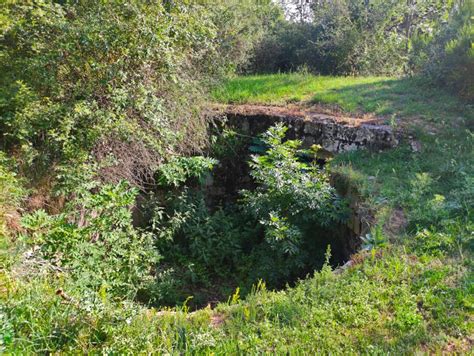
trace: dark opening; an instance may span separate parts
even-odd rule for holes
[[[209,151],[209,156],[217,158],[219,162],[204,180],[189,181],[186,188],[175,189],[166,199],[164,192],[156,193],[166,204],[170,224],[176,223],[176,233],[167,241],[165,237],[160,241],[158,247],[163,258],[157,273],[157,279],[159,295],[141,295],[141,299],[152,300],[161,305],[180,305],[185,301],[192,308],[198,308],[221,301],[226,301],[239,288],[240,297],[245,297],[260,280],[264,281],[268,289],[281,289],[287,285],[291,285],[320,269],[325,261],[327,249],[330,245],[331,256],[329,261],[333,268],[346,262],[354,251],[355,235],[345,223],[329,226],[320,226],[312,224],[303,225],[302,230],[305,238],[300,247],[301,251],[297,257],[273,251],[265,239],[265,229],[256,220],[249,217],[239,206],[242,189],[253,190],[257,186],[250,175],[249,161],[251,153],[264,153],[266,148],[256,136],[240,132],[225,133],[226,128],[221,126],[213,131],[215,140]],[[322,166],[326,163],[324,158],[318,158],[317,163]],[[311,157],[299,157],[303,160],[315,160]]]

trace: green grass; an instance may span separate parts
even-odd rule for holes
[[[472,332],[472,290],[473,268],[472,261],[474,222],[474,137],[472,133],[473,110],[455,97],[438,88],[429,87],[418,79],[327,77],[296,74],[274,74],[276,75],[239,77],[230,80],[214,92],[214,100],[224,103],[239,103],[284,105],[297,102],[327,104],[335,104],[345,112],[395,116],[399,121],[413,123],[411,133],[421,144],[422,150],[414,153],[405,138],[399,148],[382,152],[357,151],[338,155],[332,163],[333,173],[361,199],[362,206],[373,214],[377,225],[390,229],[394,211],[402,211],[405,227],[391,235],[392,251],[377,263],[378,272],[374,273],[372,261],[348,273],[334,278],[330,285],[319,286],[318,293],[331,296],[325,305],[346,311],[356,308],[358,298],[365,292],[372,296],[380,292],[379,299],[371,300],[370,296],[362,297],[368,304],[362,309],[374,315],[373,324],[362,322],[348,330],[343,330],[351,323],[347,320],[339,321],[336,314],[323,312],[317,315],[322,319],[327,317],[325,330],[313,334],[313,339],[325,334],[326,339],[309,344],[326,352],[339,352],[334,347],[339,335],[345,335],[344,341],[340,340],[339,350],[382,353],[390,351],[397,353],[432,350],[439,351],[451,338],[458,351],[466,350],[466,338],[452,335],[454,329]],[[391,307],[384,307],[384,298],[398,285],[422,286],[425,295],[399,290],[400,295],[406,295],[405,300],[417,300],[417,311],[403,317],[413,321],[417,331],[406,329],[396,331],[393,324],[397,318],[397,296],[393,295]],[[409,263],[403,261],[415,259],[420,270],[406,279],[390,279],[392,268],[410,269]],[[442,291],[452,294],[457,301],[443,301],[430,295]],[[294,332],[302,350],[307,342],[300,327],[295,327]],[[463,277],[452,284],[446,272],[458,270]],[[447,309],[435,311],[431,307],[427,307],[433,314],[426,313],[425,306],[435,301]],[[280,313],[290,310],[297,313],[306,307],[289,303]],[[345,293],[352,294],[352,301],[339,302]],[[369,284],[363,286],[351,273],[359,276]],[[310,329],[318,322],[314,320],[304,326]],[[331,295],[333,286],[340,291]],[[287,292],[296,293],[301,286]],[[355,315],[363,319],[364,312]],[[271,332],[280,335],[275,327]],[[420,311],[423,321],[417,319]],[[315,283],[312,279],[303,284]]]
[[[472,111],[455,98],[436,89],[429,89],[412,80],[377,78],[336,78],[295,75],[275,75],[237,78],[228,82],[225,88],[215,93],[215,99],[224,102],[246,102],[282,105],[298,96],[302,100],[317,100],[324,103],[336,103],[348,111],[360,110],[377,114],[396,113],[405,119],[417,114],[421,126],[415,133],[422,146],[421,152],[413,152],[405,141],[396,149],[380,152],[358,151],[339,155],[331,162],[334,173],[355,191],[364,207],[375,215],[375,224],[388,228],[393,211],[403,211],[406,228],[388,234],[389,244],[355,255],[356,265],[336,275],[328,266],[293,287],[277,292],[267,290],[261,286],[244,300],[234,297],[232,301],[220,304],[216,310],[205,309],[190,314],[185,307],[175,309],[172,313],[162,312],[137,303],[116,301],[105,295],[83,295],[68,290],[67,278],[19,276],[14,267],[18,256],[14,252],[18,242],[0,243],[0,248],[9,253],[0,254],[0,352],[13,353],[44,352],[133,352],[219,354],[271,353],[282,354],[320,353],[381,354],[399,354],[455,352],[466,353],[470,351],[473,331],[474,291],[473,255],[474,247],[474,135],[468,130],[469,120],[453,120],[461,116],[470,120]],[[60,288],[70,292],[71,301],[64,301],[54,293]],[[423,122],[428,122],[437,134],[423,130]]]
[[[26,283],[0,275],[3,291],[0,295],[0,349],[5,352],[19,352],[23,353],[56,351],[105,352],[128,353],[132,352],[217,354],[282,353],[410,353],[417,351],[440,351],[448,342],[459,351],[466,351],[465,338],[473,329],[469,320],[472,303],[472,276],[466,272],[469,263],[446,263],[446,259],[425,255],[408,254],[401,248],[392,248],[360,254],[361,262],[357,266],[340,275],[336,275],[327,267],[293,288],[278,292],[268,291],[261,287],[244,301],[234,298],[233,302],[220,304],[216,310],[204,309],[192,314],[181,308],[172,313],[162,312],[133,303],[117,303],[105,297],[96,300],[91,296],[72,295],[79,303],[73,300],[65,302],[55,294],[56,290],[64,286],[56,279],[35,278],[34,282]]]
[[[301,102],[337,105],[342,110],[348,112],[367,112],[379,115],[393,115],[403,117],[413,116],[432,121],[455,119],[460,116],[473,115],[472,110],[467,113],[463,103],[442,90],[422,84],[419,79],[399,79],[383,77],[341,77],[319,76],[295,73],[296,74],[282,74],[247,76],[237,77],[229,80],[213,92],[213,99],[219,103],[281,105]]]

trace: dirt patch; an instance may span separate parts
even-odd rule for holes
[[[216,313],[212,315],[210,321],[210,325],[215,328],[217,328],[223,325],[225,321],[225,317],[224,315],[219,313]]]
[[[395,236],[405,229],[408,224],[407,218],[406,217],[402,209],[398,208],[393,210],[386,223],[384,227],[384,231],[390,235],[388,236]]]
[[[331,121],[350,126],[359,126],[363,124],[378,125],[383,125],[386,119],[369,114],[361,114],[349,116],[338,110],[318,105],[304,106],[294,105],[290,104],[286,106],[277,106],[255,105],[245,104],[243,105],[216,105],[211,108],[212,113],[220,112],[230,114],[249,115],[254,116],[258,115],[301,118],[301,119],[313,121]]]
[[[8,231],[14,234],[20,233],[23,232],[23,228],[21,224],[21,215],[18,211],[14,210],[13,211],[6,213],[4,216],[6,224],[7,230]]]

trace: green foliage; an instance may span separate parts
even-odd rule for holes
[[[429,229],[426,228],[416,233],[412,242],[412,246],[416,252],[440,257],[446,255],[457,255],[463,259],[465,251],[472,250],[474,243],[474,238],[472,234],[474,230],[474,224],[471,220],[465,224],[455,220],[447,220],[442,228],[437,228],[433,227]]]
[[[435,135],[421,135],[419,139],[424,148],[421,152],[414,152],[409,148],[403,145],[396,149],[382,153],[372,153],[366,152],[350,153],[337,157],[333,165],[334,170],[350,177],[356,169],[360,176],[352,181],[362,196],[375,198],[368,198],[367,202],[374,211],[381,211],[381,206],[389,203],[393,208],[403,208],[409,232],[415,232],[432,226],[438,228],[444,225],[448,221],[459,218],[469,220],[473,217],[472,206],[472,200],[474,196],[473,184],[470,178],[474,171],[474,166],[471,158],[473,150],[473,138],[470,132],[444,126],[444,133]],[[367,179],[374,176],[373,180]]]
[[[301,74],[238,78],[217,95],[222,101],[283,103],[304,100],[335,104],[344,110],[389,114],[404,121],[415,114],[430,134],[417,133],[422,149],[414,153],[407,145],[385,152],[357,151],[338,156],[331,166],[350,177],[351,188],[375,215],[376,225],[365,241],[370,253],[363,251],[336,273],[330,270],[328,253],[324,264],[324,249],[334,241],[331,226],[340,223],[343,204],[328,184],[327,171],[304,161],[299,141],[284,141],[284,127],[271,128],[251,160],[251,171],[258,189],[245,192],[235,207],[209,207],[202,196],[187,189],[176,195],[189,178],[202,178],[216,162],[204,157],[184,158],[179,154],[193,152],[205,137],[199,110],[208,86],[247,57],[255,39],[262,38],[261,24],[274,26],[274,37],[264,39],[274,46],[279,35],[292,57],[312,59],[310,70],[348,72],[399,73],[408,56],[418,53],[414,41],[431,32],[442,50],[425,70],[469,98],[470,49],[466,47],[469,31],[464,16],[444,27],[437,24],[449,8],[438,2],[318,2],[313,24],[286,25],[278,30],[280,13],[270,1],[218,2],[140,1],[25,2],[13,0],[0,4],[0,143],[7,153],[0,151],[0,353],[196,353],[201,354],[279,353],[344,353],[391,354],[469,352],[472,331],[473,279],[472,271],[474,186],[472,156],[473,135],[466,129],[471,110],[440,90],[420,86],[417,81],[382,78],[329,78]],[[46,173],[54,177],[54,192],[67,199],[65,210],[34,210],[22,218],[24,230],[17,239],[6,239],[5,217],[14,219],[26,193],[24,187],[38,184]],[[171,202],[163,202],[161,190],[151,204],[155,214],[151,232],[133,227],[132,211],[138,191],[119,179],[126,178],[140,188],[152,178],[157,177],[164,186],[172,186]],[[225,133],[226,142],[216,142],[219,157],[238,158],[242,143],[234,132]],[[395,210],[404,214],[407,229],[395,232],[390,217],[380,216]],[[321,271],[281,291],[271,291],[262,281],[250,292],[252,284],[263,278],[272,290],[322,267]],[[188,314],[189,308],[229,297],[228,302]],[[150,302],[157,306],[184,302],[172,310],[156,310],[137,301]],[[420,50],[430,54],[431,36]],[[422,55],[409,65],[425,65]],[[29,180],[15,174],[23,171]]]
[[[203,47],[209,47],[212,34],[205,25],[197,24],[192,17],[183,15],[183,8],[168,16],[162,5],[151,6],[132,3],[124,7],[112,2],[108,5],[95,2],[61,5],[40,2],[23,6],[13,3],[1,6],[11,17],[12,22],[2,33],[2,78],[6,84],[2,93],[2,129],[7,147],[15,145],[29,149],[31,158],[44,164],[67,161],[81,161],[94,149],[97,160],[106,154],[101,146],[105,145],[116,156],[130,155],[134,149],[151,160],[143,164],[156,165],[156,155],[162,154],[163,148],[175,144],[179,130],[178,123],[171,114],[173,109],[178,115],[187,115],[166,98],[165,92],[172,96],[179,90],[173,82],[178,80],[178,69],[187,60],[200,60],[186,42],[186,37],[192,32],[203,41]],[[156,18],[162,18],[159,22],[150,22]],[[148,50],[142,50],[145,42]]]
[[[224,126],[220,131],[211,136],[210,153],[221,161],[230,160],[237,160],[239,157],[242,150],[246,149],[245,145],[250,139],[250,137],[244,137],[233,130]]]
[[[279,125],[270,129],[262,136],[263,150],[259,155],[253,155],[250,164],[251,174],[257,186],[256,190],[241,192],[241,199],[234,205],[226,202],[226,208],[218,207],[210,209],[201,193],[186,189],[178,196],[170,195],[170,201],[163,206],[151,203],[154,219],[152,224],[159,251],[164,256],[162,272],[171,271],[177,284],[174,292],[167,293],[181,301],[187,297],[186,293],[193,293],[195,298],[191,303],[199,305],[206,296],[206,289],[219,282],[220,288],[214,288],[214,294],[226,295],[237,284],[245,295],[253,284],[262,278],[272,288],[279,287],[301,275],[311,268],[319,268],[323,261],[323,252],[327,243],[334,243],[325,235],[331,235],[330,224],[339,225],[344,217],[344,205],[329,185],[327,173],[316,165],[303,162],[300,155],[309,153],[298,148],[302,144],[297,141],[283,141],[286,128]],[[169,177],[180,177],[182,173],[169,170]],[[170,303],[169,295],[161,302]],[[220,155],[223,147],[217,146]]]
[[[99,170],[105,181],[117,182],[122,178],[141,188],[149,180],[160,163],[166,160],[166,155],[196,149],[206,141],[206,129],[204,121],[199,113],[208,88],[244,58],[249,47],[262,31],[255,31],[267,17],[256,10],[272,7],[270,2],[258,4],[251,2],[240,8],[223,1],[214,6],[205,3],[187,2],[173,3],[132,1],[125,5],[118,1],[105,2],[89,1],[63,3],[10,1],[1,5],[0,63],[1,67],[0,107],[2,140],[2,147],[19,150],[27,169],[40,173],[52,167],[51,175],[60,165],[107,162],[108,168]],[[246,10],[254,10],[253,17],[244,16]]]
[[[13,0],[0,4],[0,79],[2,84],[0,90],[0,145],[9,152],[15,152],[21,169],[36,187],[46,175],[53,189],[43,195],[59,195],[71,201],[65,210],[53,215],[41,210],[32,213],[23,219],[26,232],[24,239],[31,248],[35,259],[43,260],[72,280],[75,286],[87,290],[107,289],[116,297],[130,297],[150,282],[157,255],[151,235],[137,230],[133,227],[130,207],[134,205],[137,193],[134,189],[130,190],[122,180],[144,190],[153,179],[160,164],[159,181],[166,185],[178,185],[191,177],[199,178],[217,162],[203,157],[181,158],[181,153],[194,151],[207,140],[206,126],[200,111],[208,88],[245,58],[254,41],[265,31],[261,24],[267,21],[275,7],[269,2],[248,2],[242,6],[226,1],[211,4],[194,2],[132,1],[125,4],[119,1],[103,2],[90,1],[57,3],[45,1],[26,2]],[[161,286],[169,282],[166,275],[157,273],[156,278]]]
[[[215,41],[219,55],[212,59],[208,64],[210,68],[218,69],[223,68],[228,72],[233,72],[240,66],[245,66],[246,62],[251,54],[255,44],[265,36],[270,28],[282,17],[282,10],[271,0],[247,0],[243,1],[239,0],[216,0],[206,6],[217,29],[217,33]]]
[[[472,24],[472,17],[474,13],[474,6],[472,2],[468,1],[456,1],[456,6],[454,6],[447,21],[439,25],[434,33],[424,36],[420,36],[414,44],[413,49],[413,66],[417,67],[436,84],[448,88],[470,102],[474,102],[474,82],[471,74],[474,70],[474,50],[472,45],[474,32],[474,28]]]
[[[157,301],[166,304],[174,305],[193,295],[192,305],[203,305],[210,298],[225,298],[230,291],[237,283],[250,284],[254,281],[246,281],[245,272],[249,265],[244,262],[245,255],[244,246],[258,243],[258,231],[255,227],[255,222],[247,220],[236,208],[210,210],[200,192],[195,192],[185,189],[180,195],[171,197],[165,209],[154,206],[153,232],[157,237],[157,247],[163,257],[161,272],[170,271],[176,283],[171,289],[162,294],[162,299]]]
[[[213,353],[264,352],[291,353],[306,352],[389,353],[442,352],[446,347],[465,353],[469,346],[465,341],[473,331],[469,319],[472,309],[472,224],[461,219],[447,223],[443,217],[438,228],[410,235],[400,243],[404,246],[378,246],[375,253],[359,253],[353,266],[337,274],[327,265],[319,272],[290,288],[277,292],[267,290],[264,283],[259,283],[255,291],[242,300],[234,297],[231,305],[222,302],[214,312],[206,308],[192,314],[177,308],[171,312],[143,307],[136,303],[118,302],[99,289],[98,293],[90,295],[79,289],[70,288],[70,301],[66,302],[54,294],[58,288],[64,288],[65,278],[35,278],[33,283],[15,276],[5,270],[0,271],[0,306],[2,352],[31,352],[41,350],[52,352],[82,351],[87,352],[182,352]],[[344,162],[359,170],[358,188],[368,203],[383,202],[416,209],[437,194],[445,196],[451,214],[468,218],[472,188],[468,183],[472,166],[463,156],[469,156],[471,142],[467,136],[458,133],[447,141],[443,139],[424,138],[425,151],[414,153],[404,147],[383,153],[355,152],[341,156],[334,162],[337,169]],[[274,273],[288,268],[288,261],[275,258],[265,240],[252,252],[234,253],[239,247],[230,243],[243,236],[241,220],[233,223],[228,214],[218,210],[213,214],[204,204],[187,197],[181,201],[175,222],[160,221],[164,233],[159,236],[158,245],[170,236],[168,226],[174,225],[179,233],[170,235],[176,240],[168,245],[180,253],[193,242],[192,250],[173,266],[167,265],[165,255],[156,276],[161,282],[156,293],[176,299],[175,291],[180,289],[179,280],[189,283],[192,277],[203,279],[202,266],[219,260],[222,268],[229,268],[228,256],[234,256],[243,275],[262,276],[265,267]],[[168,267],[189,267],[188,280],[180,270],[168,271]],[[251,229],[256,223],[244,216],[249,227],[249,239],[256,238]],[[386,240],[380,229],[376,232],[378,240]],[[217,285],[213,281],[207,288],[215,290]],[[225,295],[230,296],[235,289],[229,287]],[[189,290],[189,294],[179,295],[183,299],[197,290]],[[362,179],[368,175],[376,176],[375,180]],[[218,265],[206,265],[218,271]],[[149,330],[161,330],[158,335]],[[271,169],[267,161],[264,169]],[[102,203],[108,199],[96,198]],[[430,171],[430,175],[417,174]],[[228,255],[224,258],[217,251]]]
[[[97,291],[102,287],[117,297],[133,297],[137,291],[150,283],[152,272],[159,257],[153,245],[153,240],[150,234],[138,231],[133,227],[130,208],[134,203],[137,191],[129,188],[127,184],[123,182],[115,186],[107,185],[103,186],[95,193],[91,193],[87,190],[81,191],[75,200],[71,202],[65,211],[57,215],[50,215],[41,209],[24,217],[22,223],[28,234],[24,236],[24,240],[34,253],[32,258],[49,262],[53,268],[72,276],[76,288]]]
[[[245,73],[263,73],[292,72],[304,70],[323,75],[418,75],[429,78],[432,82],[441,87],[447,87],[468,101],[472,101],[474,89],[471,72],[473,71],[474,59],[472,44],[473,29],[472,24],[473,2],[463,0],[449,1],[432,0],[426,1],[372,1],[345,0],[341,1],[311,1],[298,5],[283,4],[288,13],[299,9],[300,19],[279,19],[267,36],[263,37],[255,48],[251,62],[245,69]]]
[[[411,187],[408,191],[409,196],[406,199],[407,205],[410,209],[410,220],[415,225],[426,226],[430,224],[436,225],[442,220],[446,219],[448,212],[448,208],[446,205],[445,197],[442,195],[432,193],[432,179],[428,173],[418,173],[410,183]],[[424,201],[424,205],[420,205],[420,201]]]
[[[370,233],[366,234],[366,235],[361,237],[362,243],[362,248],[368,250],[374,250],[380,248],[386,247],[388,245],[388,241],[386,236],[384,235],[383,230],[381,226],[375,226]]]
[[[167,163],[160,165],[158,172],[158,181],[160,185],[167,186],[173,186],[177,187],[186,182],[187,179],[192,177],[197,178],[202,182],[205,177],[205,174],[209,172],[218,162],[217,160],[211,158],[199,156],[189,157],[179,156],[181,157],[175,157]]]
[[[412,43],[416,38],[430,33],[445,19],[450,8],[455,8],[454,3],[436,0],[424,1],[379,1],[341,0],[343,1],[308,1],[303,4],[285,4],[288,10],[306,7],[302,12],[303,16],[296,20],[281,20],[256,48],[252,62],[247,69],[254,73],[269,73],[294,71],[307,67],[312,73],[346,75],[350,74],[395,75],[408,72],[408,63],[412,55]]]
[[[296,140],[283,141],[287,128],[280,123],[266,131],[261,140],[268,146],[268,150],[262,155],[253,155],[250,163],[251,175],[259,186],[253,191],[243,191],[243,200],[247,210],[257,218],[266,228],[266,237],[271,246],[291,255],[297,255],[299,251],[304,227],[308,225],[317,225],[326,226],[332,223],[342,221],[344,216],[343,204],[336,195],[334,189],[330,186],[327,173],[315,164],[308,164],[298,159],[298,155],[308,152],[300,150],[301,142]]]
[[[420,258],[404,253],[402,249],[389,248],[380,256],[374,258],[362,255],[360,263],[344,273],[335,275],[328,266],[295,286],[279,292],[269,291],[262,282],[245,300],[236,300],[231,304],[223,303],[214,311],[207,308],[188,314],[181,307],[171,312],[106,299],[93,301],[83,298],[81,304],[65,303],[53,293],[58,286],[55,281],[39,278],[32,284],[25,284],[18,280],[7,284],[7,294],[0,294],[1,333],[3,337],[1,347],[4,353],[26,353],[41,350],[47,352],[73,352],[98,353],[102,352],[131,353],[147,352],[154,353],[205,353],[228,354],[241,352],[306,353],[392,353],[401,354],[431,351],[438,352],[448,349],[462,353],[469,352],[469,343],[462,342],[473,332],[469,319],[472,302],[472,273],[465,269],[470,266],[444,264],[437,258]],[[220,324],[211,324],[211,320],[222,320]]]

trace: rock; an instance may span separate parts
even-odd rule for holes
[[[358,124],[356,119],[349,120],[323,114],[292,111],[279,107],[255,107],[247,106],[226,107],[224,111],[230,125],[253,136],[257,136],[265,131],[271,126],[278,122],[284,123],[288,128],[287,135],[288,139],[298,139],[303,141],[303,147],[308,148],[314,144],[320,144],[325,151],[332,153],[345,152],[365,148],[377,151],[398,146],[399,141],[398,134],[390,126],[367,123]],[[214,118],[219,120],[219,115]]]
[[[420,142],[415,140],[413,140],[410,142],[410,146],[413,152],[420,152],[422,148],[422,146]]]

